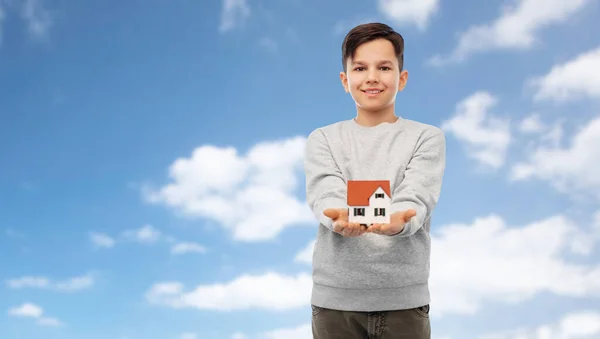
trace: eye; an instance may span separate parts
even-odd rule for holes
[[[386,66],[381,67],[381,69],[385,71],[391,70],[391,68]]]
[[[353,70],[358,71],[364,70],[364,67],[357,67]]]

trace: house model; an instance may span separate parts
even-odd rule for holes
[[[347,204],[349,207],[349,222],[356,222],[366,226],[376,223],[390,223],[390,218],[391,202],[390,181],[353,181],[349,180],[347,183]]]

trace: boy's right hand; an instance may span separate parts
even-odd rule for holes
[[[333,221],[333,228],[334,232],[338,233],[346,237],[354,237],[363,235],[366,231],[366,227],[362,226],[358,223],[348,223],[348,209],[343,208],[341,209],[327,209],[323,212],[325,216],[330,217]]]

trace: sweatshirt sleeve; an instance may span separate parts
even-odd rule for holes
[[[325,136],[322,130],[318,129],[310,134],[307,139],[304,164],[306,180],[306,198],[309,206],[320,223],[332,230],[332,219],[322,214],[324,210],[330,208],[348,208],[347,203],[346,194],[347,186],[346,181],[334,160],[331,153]]]
[[[413,209],[416,211],[416,215],[407,223],[402,231],[394,236],[406,237],[415,234],[425,223],[430,217],[439,199],[445,167],[446,153],[446,143],[444,134],[441,130],[435,129],[433,133],[424,139],[422,143],[418,146],[411,160],[405,170],[404,179],[396,188],[392,194],[392,213]]]

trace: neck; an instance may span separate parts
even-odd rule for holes
[[[380,124],[385,122],[390,123],[395,123],[399,118],[395,115],[394,111],[393,106],[391,106],[384,110],[375,112],[371,111],[367,111],[360,108],[358,108],[357,112],[357,116],[354,120],[360,125],[368,127],[372,127]]]

